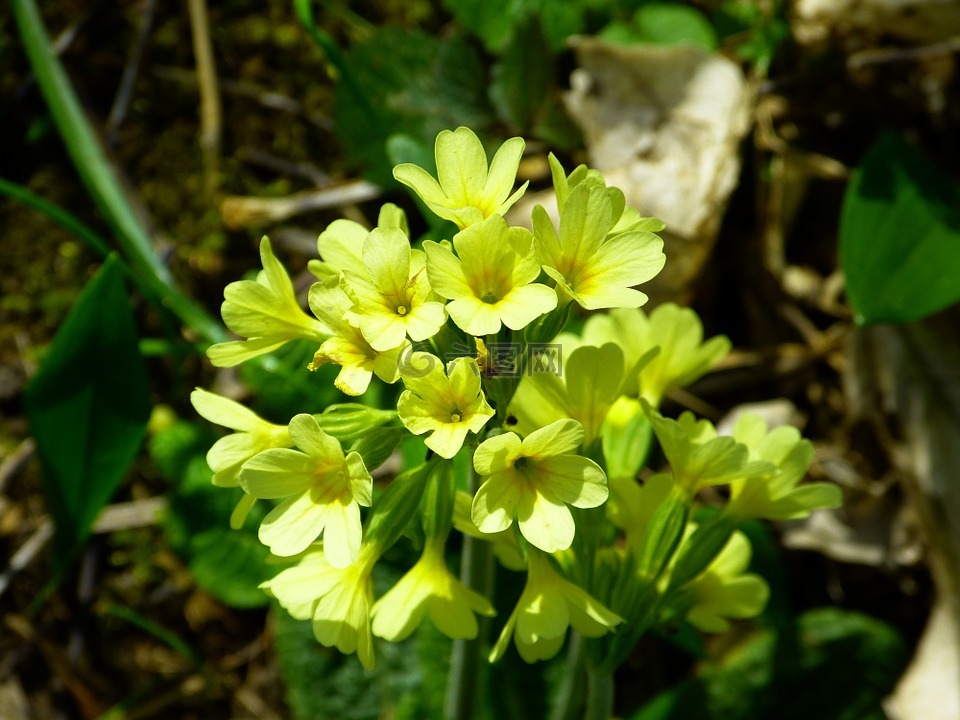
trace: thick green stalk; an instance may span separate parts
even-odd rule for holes
[[[478,618],[479,631],[475,639],[454,641],[444,709],[445,720],[468,720],[473,717],[481,671],[485,660],[484,649],[488,619]],[[464,534],[461,564],[461,583],[486,597],[491,596],[493,573],[493,557],[488,543]],[[472,495],[476,492],[478,483],[471,464],[466,488]]]
[[[579,720],[583,703],[584,680],[586,676],[584,662],[584,639],[579,633],[571,631],[568,643],[567,658],[564,669],[564,674],[557,692],[556,701],[550,716],[550,720]]]
[[[584,720],[610,720],[613,713],[614,689],[614,681],[612,673],[599,672],[588,668],[587,706],[584,715]]]
[[[38,85],[46,101],[58,130],[77,171],[94,201],[111,226],[125,258],[150,294],[206,340],[216,342],[226,339],[226,333],[221,324],[177,289],[169,272],[153,250],[149,236],[125,198],[122,188],[90,126],[71,84],[52,46],[35,0],[10,0],[20,35]]]

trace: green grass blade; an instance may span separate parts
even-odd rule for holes
[[[149,236],[130,207],[102,149],[89,124],[78,99],[60,62],[53,49],[35,0],[11,0],[11,5],[23,44],[39,87],[76,169],[94,201],[115,232],[118,243],[131,267],[154,297],[206,340],[214,342],[226,339],[226,333],[219,322],[177,289],[168,270],[152,249]]]

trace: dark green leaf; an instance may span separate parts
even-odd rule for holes
[[[895,629],[873,618],[835,608],[825,608],[804,613],[798,620],[798,645],[789,663],[784,662],[777,634],[772,631],[759,632],[753,639],[732,651],[722,664],[706,670],[701,677],[684,682],[663,693],[633,716],[632,720],[759,720],[769,718],[781,720],[805,720],[828,717],[837,720],[881,720],[885,717],[881,708],[882,699],[892,691],[907,659],[905,645]]]
[[[766,71],[778,47],[790,34],[789,23],[785,16],[787,3],[780,2],[769,4],[743,3],[738,0],[726,0],[711,14],[718,33],[725,45],[732,44],[736,55],[742,59],[753,63],[760,69]]]
[[[207,428],[196,423],[178,422],[154,436],[150,444],[151,457],[164,476],[175,487],[169,495],[169,509],[164,521],[164,526],[173,549],[183,557],[198,585],[226,604],[242,608],[262,606],[269,600],[258,585],[277,571],[265,563],[269,553],[257,538],[257,527],[264,514],[263,504],[254,507],[243,528],[233,531],[229,526],[230,513],[241,496],[241,490],[214,487],[211,483],[212,474],[203,455],[211,445],[211,433]]]
[[[528,132],[540,117],[547,99],[553,72],[550,52],[537,19],[533,18],[516,28],[505,48],[502,56],[493,66],[493,78],[490,90],[490,97],[500,118],[521,132]]]
[[[848,187],[842,212],[840,230],[840,261],[846,277],[846,290],[858,323],[887,322],[907,322],[920,319],[957,301],[960,297],[960,191],[919,152],[892,133],[885,135],[870,149]]]
[[[332,364],[323,365],[313,373],[306,369],[317,349],[317,343],[306,340],[289,343],[257,362],[246,362],[240,369],[241,378],[257,397],[255,410],[262,416],[275,422],[286,424],[294,415],[304,412],[320,412],[331,404],[342,402],[348,398],[334,388],[333,381],[339,371],[339,367]]]
[[[667,45],[687,44],[701,47],[708,50],[716,49],[718,42],[716,32],[707,17],[697,9],[687,6],[669,3],[650,3],[640,7],[634,15],[630,23],[615,22],[604,29],[599,35],[606,40],[623,44],[644,43]]]
[[[295,720],[375,720],[386,717],[408,720],[442,717],[443,699],[451,641],[441,634],[426,620],[410,639],[400,643],[377,642],[376,647],[377,672],[367,673],[354,655],[344,656],[339,651],[321,646],[315,639],[310,621],[296,621],[281,609],[275,609],[277,656],[286,690],[287,703]],[[377,594],[381,594],[398,580],[402,571],[381,560],[374,569],[373,581]]]
[[[357,83],[337,85],[335,102],[335,118],[339,135],[349,161],[365,167],[369,178],[381,184],[392,183],[392,163],[387,152],[387,140],[396,134],[405,135],[432,148],[435,136],[442,129],[468,125],[482,136],[493,120],[486,97],[486,73],[476,49],[462,37],[454,36],[441,40],[421,32],[392,26],[376,28],[370,37],[350,48],[342,58]],[[376,117],[365,108],[369,105],[377,107]],[[364,95],[358,98],[358,88]]]
[[[138,350],[138,338],[118,258],[111,256],[87,285],[61,326],[37,375],[31,381],[26,392],[26,410],[44,469],[44,494],[55,524],[54,563],[58,571],[63,571],[89,533],[93,520],[114,494],[142,443],[151,408],[146,369]]]
[[[562,48],[567,37],[585,31],[585,8],[592,3],[588,0],[565,0],[561,3],[554,0],[444,0],[444,4],[462,26],[468,29],[482,41],[487,49],[493,52],[501,52],[516,27],[521,24],[530,16],[539,16],[550,47],[557,52]]]
[[[266,561],[269,554],[256,535],[256,524],[247,525],[238,530],[231,530],[221,518],[220,523],[192,535],[187,549],[189,570],[199,586],[227,605],[238,608],[252,608],[267,605],[268,598],[258,585],[274,575],[278,568],[269,566]],[[258,521],[262,515],[255,515]]]

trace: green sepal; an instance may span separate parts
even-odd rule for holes
[[[643,539],[638,559],[637,569],[642,577],[656,579],[665,569],[679,546],[689,516],[690,498],[680,486],[674,486],[666,500],[656,510],[651,519]]]
[[[705,571],[724,548],[738,525],[737,519],[719,514],[696,529],[679,550],[676,562],[670,573],[668,592],[679,588]]]
[[[351,446],[350,450],[359,453],[367,470],[371,471],[381,466],[394,452],[402,439],[410,434],[402,427],[383,427],[371,430],[363,435]]]
[[[606,473],[610,477],[634,479],[645,462],[649,452],[653,436],[650,422],[637,401],[621,398],[612,407],[601,428],[602,447]]]
[[[436,462],[435,470],[431,473],[421,500],[422,525],[427,543],[436,542],[444,542],[450,531],[452,525],[454,496],[455,464],[453,460]]]
[[[321,430],[341,441],[348,441],[358,439],[374,429],[396,419],[396,412],[392,410],[382,410],[355,403],[334,404],[326,408],[322,414],[313,415]]]
[[[378,554],[383,553],[397,541],[416,512],[421,500],[427,480],[433,470],[434,464],[431,460],[396,477],[376,501],[366,529],[364,543],[376,545]]]
[[[630,572],[632,562],[628,557],[612,593],[611,599],[605,605],[626,620],[615,633],[587,641],[588,664],[594,671],[611,673],[624,663],[633,651],[638,641],[651,627],[657,616],[661,596],[655,581],[642,578],[635,572]]]
[[[561,297],[562,306],[558,305],[556,309],[538,318],[524,329],[524,339],[527,344],[534,343],[543,343],[552,341],[561,331],[565,326],[570,315],[571,303],[564,303]]]

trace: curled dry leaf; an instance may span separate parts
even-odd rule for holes
[[[668,227],[663,233],[668,261],[664,271],[647,286],[657,301],[672,300],[683,302],[712,249],[729,196],[736,184],[740,167],[739,144],[749,126],[754,96],[738,65],[725,58],[693,46],[617,45],[586,37],[572,40],[579,67],[571,76],[571,91],[564,97],[569,113],[582,128],[591,166],[601,171],[610,185],[622,188],[628,204],[638,209],[642,215],[660,217]]]

